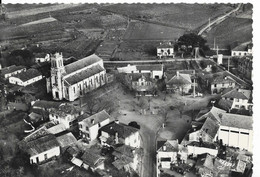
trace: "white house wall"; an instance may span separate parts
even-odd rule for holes
[[[188,149],[188,154],[191,155],[196,155],[196,156],[201,154],[208,153],[214,156],[217,156],[218,152],[218,150],[216,149],[207,148],[203,147],[193,146],[188,145],[187,147]]]
[[[31,165],[33,163],[37,163],[36,157],[37,159],[37,157],[39,158],[39,162],[41,162],[45,161],[45,159],[44,155],[47,154],[47,159],[49,159],[53,157],[61,155],[60,154],[60,147],[58,147],[60,146],[56,147],[41,153],[30,157],[30,161]]]
[[[138,132],[135,133],[131,135],[125,139],[125,145],[130,145],[128,146],[139,148],[140,146],[140,136]]]

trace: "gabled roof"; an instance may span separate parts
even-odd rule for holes
[[[100,130],[105,132],[109,134],[110,135],[111,135],[115,136],[116,132],[118,133],[118,137],[121,138],[125,139],[126,138],[135,133],[139,131],[138,129],[121,123],[111,122],[111,123],[101,128]]]
[[[78,118],[80,124],[80,122],[81,122],[85,124],[86,125],[88,126],[86,127],[90,127],[99,123],[107,119],[110,119],[111,121],[111,116],[104,110],[101,111],[91,116],[87,115],[89,114],[84,114]]]
[[[233,127],[238,128],[249,130],[252,130],[253,128],[253,120],[252,116],[241,115],[228,113],[227,113],[223,114],[223,115],[221,119],[221,126]]]
[[[216,107],[213,106],[210,110],[210,111],[203,115],[197,118],[196,117],[196,121],[200,121],[204,120],[209,117],[213,119],[213,120],[215,119],[219,121],[220,121],[219,115],[225,113],[226,113],[226,111],[222,109],[220,109]]]
[[[51,127],[47,129],[48,132],[55,135],[60,133],[66,131],[67,129],[65,125],[61,123],[62,124],[58,124]]]
[[[141,78],[143,78],[147,81],[151,81],[152,79],[151,78],[151,74],[149,73],[131,73],[126,75],[128,75],[128,76],[131,80],[132,81],[137,81]]]
[[[175,85],[184,85],[193,83],[191,81],[190,75],[188,74],[181,74],[180,72],[178,76],[178,74],[174,76],[168,81],[167,80],[166,84]]]
[[[198,158],[196,165],[197,169],[198,168],[204,167],[210,170],[213,170],[214,169],[214,165],[213,161],[214,157],[212,155],[208,154],[201,154],[203,155],[199,155]]]
[[[157,48],[173,48],[174,46],[174,45],[168,42],[163,42],[165,43],[161,43]]]
[[[202,147],[213,149],[216,149],[217,146],[213,143],[205,142],[201,142],[193,141],[189,143],[188,142],[187,146],[191,146]]]
[[[222,76],[219,76],[215,77],[211,83],[212,84],[217,84],[228,83],[233,82],[231,83],[235,82],[235,80],[229,76],[224,76],[226,75]]]
[[[148,65],[136,65],[136,69],[138,70],[142,70],[145,71],[143,70],[148,71],[162,71],[163,69],[163,65],[161,64],[152,64]]]
[[[176,140],[168,140],[164,143],[165,144],[161,146],[158,150],[158,151],[169,152],[178,152],[178,141]],[[165,151],[164,149],[165,147]]]
[[[25,142],[25,144],[27,148],[25,148],[26,150],[31,156],[39,154],[48,150],[52,149],[56,147],[59,147],[59,144],[54,135],[49,134],[49,135],[44,136],[28,142]]]
[[[96,167],[99,163],[103,162],[105,158],[91,151],[91,149],[86,149],[84,153],[81,158],[84,163],[92,167]]]
[[[85,78],[89,78],[89,77],[99,73],[105,70],[102,66],[98,65],[94,65],[96,66],[93,66],[76,74],[70,76],[66,78],[65,79],[65,80],[68,84],[73,85],[81,81],[87,79]]]
[[[63,103],[59,102],[51,101],[41,100],[37,100],[39,101],[35,101],[32,106],[35,108],[44,108],[48,109],[53,108],[59,108],[59,106]]]
[[[218,102],[218,108],[219,106],[222,110],[223,109],[227,111],[232,107],[233,101],[224,99],[220,99]]]
[[[202,127],[201,126],[201,131],[202,131],[209,135],[213,138],[215,137],[217,133],[220,126],[217,120],[213,120],[212,118],[207,118]]]
[[[42,75],[38,70],[31,68],[32,69],[28,69],[28,70],[17,74],[11,77],[15,77],[18,78],[24,82],[34,78]]]
[[[0,70],[1,75],[3,75],[17,71],[22,69],[26,69],[26,67],[25,66],[21,66],[11,65],[11,66],[3,68]]]
[[[134,158],[134,153],[133,153],[135,148],[131,147],[132,146],[123,145],[118,147],[117,147],[112,154],[113,155],[117,157],[117,158],[121,158],[122,156],[126,156],[130,158]]]
[[[247,43],[243,43],[233,48],[232,51],[248,51],[248,49],[252,49],[253,45],[254,44],[250,43],[246,42]]]
[[[83,110],[78,107],[71,104],[63,103],[61,104],[60,104],[58,108],[52,108],[50,109],[50,113],[57,114],[60,116],[65,116],[69,114],[71,115],[80,114],[82,111]]]
[[[69,74],[85,67],[89,66],[102,60],[102,59],[95,54],[93,54],[89,56],[72,63],[65,66],[66,75],[67,74]]]
[[[61,148],[62,148],[74,145],[77,141],[77,140],[71,132],[68,133],[63,135],[56,138]]]
[[[244,92],[240,92],[238,88],[237,90],[236,88],[222,95],[221,97],[228,98],[233,98],[247,100],[248,98],[242,93]]]

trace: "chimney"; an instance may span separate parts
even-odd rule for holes
[[[95,123],[94,119],[91,119],[91,124],[94,124]]]
[[[166,145],[163,145],[162,149],[164,150],[162,151],[166,151]]]
[[[179,76],[179,71],[176,71],[176,74],[178,78]]]
[[[115,135],[115,143],[118,144],[119,142],[118,136],[118,132],[116,130]]]

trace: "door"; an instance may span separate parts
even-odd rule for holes
[[[59,100],[59,92],[55,92],[56,99],[57,97]]]
[[[36,157],[36,162],[38,165],[39,161],[39,157]]]

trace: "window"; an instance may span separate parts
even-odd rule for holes
[[[231,130],[230,132],[234,133],[238,133],[240,132]]]
[[[214,87],[217,87],[217,84],[214,84]]]
[[[239,51],[239,56],[241,56],[241,53]]]
[[[235,105],[235,108],[239,108],[239,105]]]
[[[219,130],[228,132],[230,131],[225,129],[221,129]]]
[[[79,127],[82,128],[82,124],[79,124]]]
[[[98,83],[98,76],[96,76],[96,80]]]
[[[223,88],[224,87],[224,83],[222,83]]]
[[[47,160],[47,154],[44,154],[44,159]]]
[[[239,132],[242,134],[249,135],[249,133],[243,132]]]
[[[74,92],[75,93],[76,92],[76,88],[74,87],[73,86]]]
[[[102,124],[98,123],[98,127],[101,127],[101,125]]]
[[[89,131],[89,129],[90,128],[86,127],[86,131]]]

